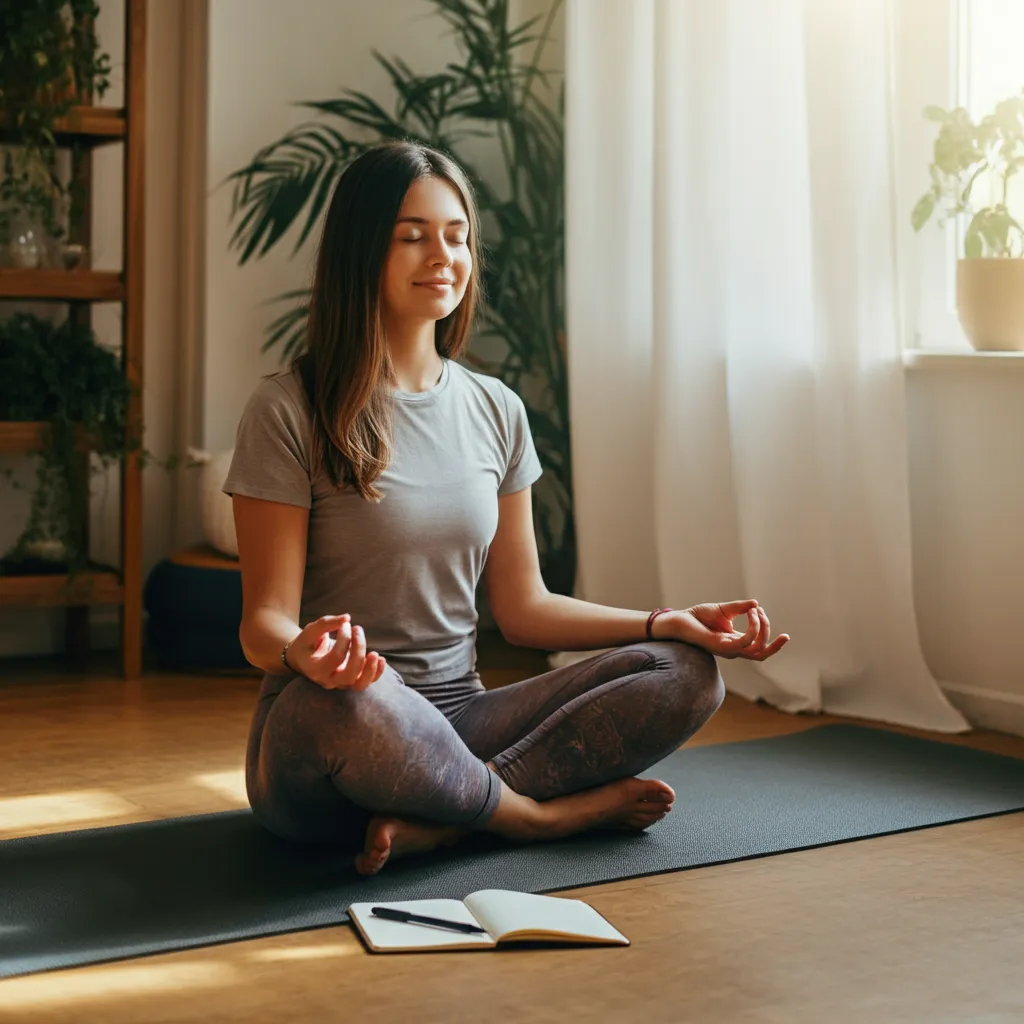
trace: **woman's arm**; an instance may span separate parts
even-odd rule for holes
[[[646,623],[651,612],[604,606],[549,592],[541,576],[533,524],[530,487],[499,499],[499,523],[483,571],[489,605],[504,638],[512,644],[544,650],[592,650],[646,641]],[[652,625],[652,638],[690,642],[722,657],[764,660],[781,650],[790,639],[786,633],[771,641],[769,619],[755,599],[721,604],[706,604],[658,615]],[[746,615],[749,626],[743,634],[733,628],[731,620]]]
[[[237,495],[232,498],[242,580],[243,608],[239,637],[245,656],[254,666],[273,673],[285,672],[281,659],[282,649],[301,632],[298,624],[305,565],[309,510],[303,507]]]
[[[541,576],[532,515],[532,488],[525,489],[499,498],[499,520],[496,534],[490,546],[484,572],[484,580],[491,611],[505,639],[512,644],[544,650],[586,650],[637,642],[646,638],[645,626],[649,612],[602,606],[549,592]],[[659,637],[659,622],[655,619],[654,635]]]
[[[601,605],[547,592],[528,606],[521,608],[517,617],[519,622],[514,639],[506,635],[506,639],[517,645],[550,651],[591,650],[641,642],[646,639],[646,622],[650,612]],[[654,639],[666,638],[659,615],[651,626]]]
[[[297,672],[326,689],[364,690],[382,677],[387,661],[375,651],[367,652],[365,634],[361,626],[351,623],[348,613],[324,615],[300,629],[298,624],[305,567],[309,512],[307,508],[234,494],[233,504],[242,576],[243,612],[239,635],[243,651],[252,665],[272,673]],[[290,645],[286,664],[281,657],[286,643]]]

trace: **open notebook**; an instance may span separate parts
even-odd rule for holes
[[[376,952],[435,951],[488,949],[514,942],[536,941],[628,946],[630,941],[589,905],[579,900],[544,896],[507,890],[489,889],[471,893],[463,901],[444,899],[381,903],[353,903],[348,912],[370,949]],[[485,929],[485,934],[466,934],[426,925],[393,921],[373,916],[370,909],[375,906],[393,908],[431,917],[477,925]]]

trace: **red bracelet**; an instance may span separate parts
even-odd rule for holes
[[[648,640],[653,640],[652,628],[655,620],[658,616],[664,613],[673,611],[675,609],[669,608],[659,608],[652,611],[649,616],[646,623],[646,635]]]

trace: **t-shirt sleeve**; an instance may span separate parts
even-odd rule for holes
[[[509,451],[509,459],[505,474],[498,488],[499,496],[515,493],[533,484],[542,474],[543,470],[536,452],[525,406],[521,398],[509,388],[503,386],[506,408],[508,435],[510,440]]]
[[[233,457],[223,488],[224,492],[310,508],[312,504],[312,491],[308,466],[308,440],[309,428],[303,412],[293,397],[277,379],[271,378],[261,382],[248,402],[238,426]]]

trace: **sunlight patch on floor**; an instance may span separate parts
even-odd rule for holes
[[[361,952],[360,948],[350,943],[327,943],[315,945],[254,951],[248,955],[251,960],[263,962],[284,961],[292,961],[349,955]]]
[[[0,1016],[6,1016],[5,1011],[23,1011],[29,1008],[100,997],[106,999],[118,996],[202,987],[222,986],[233,981],[237,973],[236,969],[226,964],[195,961],[181,964],[114,966],[96,966],[68,972],[49,972],[4,980],[0,984]]]
[[[192,778],[193,782],[243,807],[249,807],[245,784],[244,769],[196,775]]]
[[[113,793],[103,790],[83,790],[30,795],[14,798],[0,799],[0,832],[38,828],[96,819],[120,817],[137,814],[139,809],[136,805]]]

